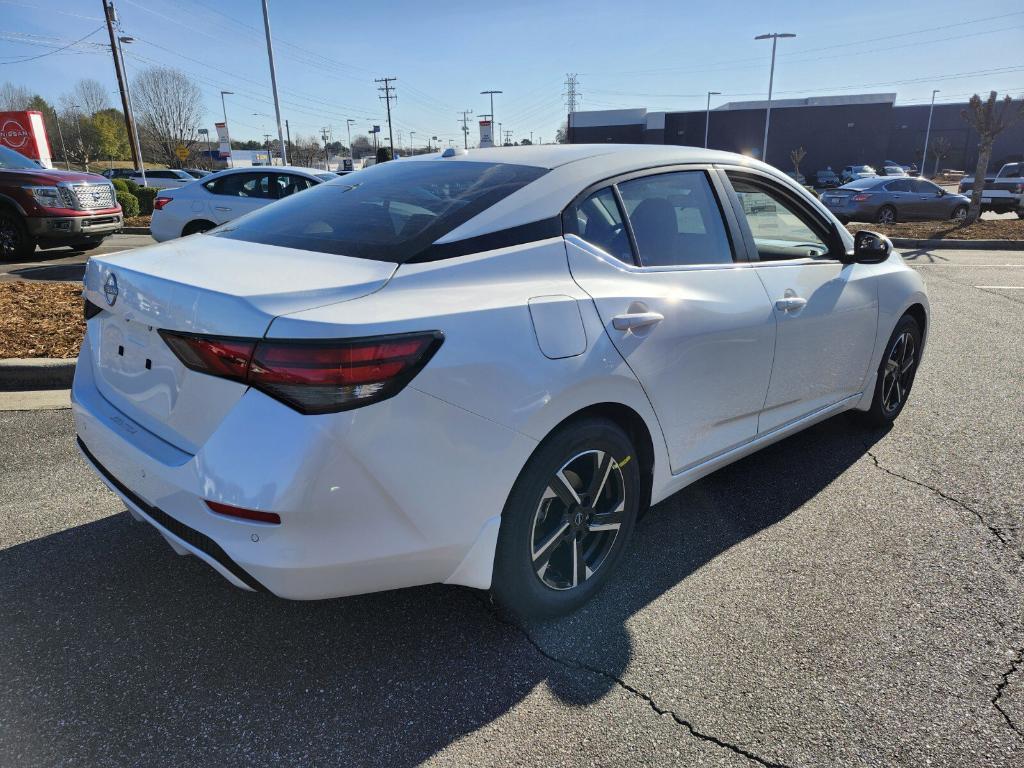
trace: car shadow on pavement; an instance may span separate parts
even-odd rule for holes
[[[81,282],[84,276],[86,264],[56,264],[54,265],[26,267],[26,268],[10,270],[10,274],[19,278],[26,280],[44,281]]]
[[[176,558],[153,530],[119,514],[0,551],[0,754],[17,755],[24,764],[212,765],[311,764],[412,766],[498,719],[544,683],[563,701],[580,706],[598,701],[626,672],[634,653],[626,621],[668,590],[683,588],[690,575],[737,544],[786,518],[854,463],[882,436],[839,416],[700,481],[657,506],[641,520],[618,574],[596,600],[574,615],[553,622],[520,624],[491,606],[485,594],[468,589],[434,586],[320,602],[290,602],[233,589],[196,558]],[[552,662],[580,658],[600,675]]]

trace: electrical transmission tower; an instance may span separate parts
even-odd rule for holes
[[[468,150],[468,134],[469,136],[468,120],[469,116],[473,114],[473,110],[465,110],[460,113],[462,116],[460,121],[462,124],[462,130],[464,137],[464,148]]]
[[[391,104],[392,100],[397,101],[397,95],[394,87],[390,84],[398,79],[395,77],[386,77],[374,80],[378,83],[384,83],[377,89],[384,94],[378,98],[386,101],[388,125],[389,129],[389,142],[392,159],[394,159],[394,145],[391,112]]]
[[[512,130],[504,130],[505,137],[504,144],[505,146],[509,146],[513,143],[511,139],[513,132]]]
[[[578,89],[579,85],[577,73],[568,73],[566,83],[565,81],[566,91],[565,95],[569,114],[575,113],[577,106],[577,102],[582,97],[582,93]]]

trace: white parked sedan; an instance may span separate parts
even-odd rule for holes
[[[151,224],[151,234],[156,241],[163,241],[207,231],[216,226],[263,207],[270,203],[329,180],[339,178],[337,174],[320,170],[290,166],[286,167],[253,167],[229,169],[205,176],[197,181],[190,176],[190,183],[176,190],[166,189],[161,191],[154,200],[154,209]]]
[[[237,586],[295,599],[323,598],[436,582],[491,589],[505,604],[524,615],[553,615],[577,608],[610,578],[642,510],[718,468],[842,411],[855,410],[882,424],[896,419],[907,400],[927,337],[929,305],[922,282],[882,236],[862,231],[854,239],[815,198],[776,169],[736,154],[669,146],[568,145],[445,152],[376,166],[314,188],[204,235],[90,260],[84,280],[87,327],[72,391],[81,452],[137,518],[154,526],[178,553],[197,555]]]
[[[136,184],[159,190],[177,189],[193,182],[196,178],[184,171],[176,169],[155,169],[146,171],[145,182],[141,173],[137,172],[132,173],[127,177]]]

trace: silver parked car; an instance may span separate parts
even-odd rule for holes
[[[882,224],[891,224],[899,221],[952,219],[961,222],[966,216],[970,200],[965,196],[948,192],[931,182],[923,179],[907,177],[872,177],[853,181],[822,194],[822,202],[843,222],[855,221],[876,222]]]

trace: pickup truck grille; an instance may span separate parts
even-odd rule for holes
[[[68,207],[80,210],[94,210],[109,209],[116,206],[116,199],[112,185],[105,183],[87,184],[77,184],[60,187],[61,194]]]

